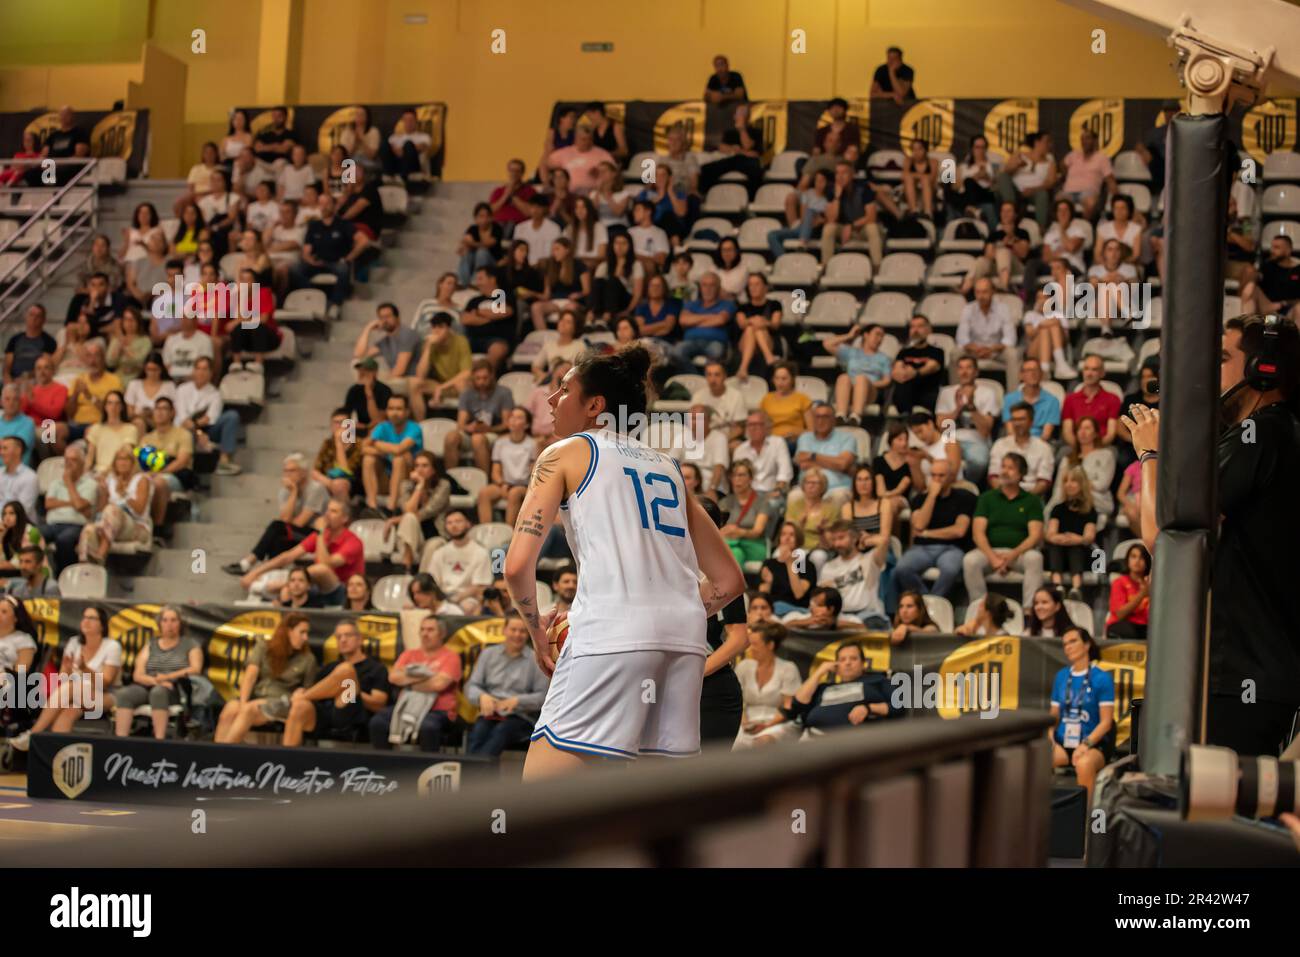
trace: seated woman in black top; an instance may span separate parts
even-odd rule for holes
[[[1071,598],[1079,599],[1083,573],[1090,567],[1097,530],[1097,514],[1093,505],[1091,483],[1081,466],[1076,466],[1065,473],[1063,481],[1064,500],[1051,509],[1045,535],[1047,545],[1045,566],[1055,587],[1061,588],[1064,574],[1068,572],[1071,577]]]
[[[803,538],[802,531],[794,522],[784,522],[779,531],[774,555],[764,561],[760,573],[759,591],[772,602],[773,610],[779,618],[793,611],[806,609],[809,593],[815,584],[815,570],[805,551],[801,547]]]
[[[877,457],[871,466],[876,478],[876,496],[880,499],[896,496],[903,500],[897,504],[900,508],[905,506],[907,496],[911,489],[911,472],[906,453],[910,438],[908,430],[901,421],[892,421],[888,427],[887,451],[882,455]]]

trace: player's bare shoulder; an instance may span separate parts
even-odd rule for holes
[[[530,492],[557,480],[564,483],[564,494],[571,492],[585,471],[590,459],[590,444],[579,433],[553,442],[540,452],[535,462],[529,485]]]

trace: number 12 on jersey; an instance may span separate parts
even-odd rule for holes
[[[623,470],[629,477],[636,495],[642,527],[649,531],[652,517],[654,529],[672,536],[685,537],[685,531],[682,527],[665,523],[660,520],[660,508],[677,509],[681,504],[676,487],[670,476],[655,472],[644,473],[644,484],[652,488],[658,482],[667,487],[668,495],[651,499],[649,513],[647,509],[645,493],[642,487],[642,475],[635,469],[628,467]]]

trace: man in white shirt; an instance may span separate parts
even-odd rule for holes
[[[831,525],[828,538],[835,554],[822,565],[818,580],[818,586],[837,588],[843,601],[843,610],[858,617],[868,629],[887,630],[890,625],[880,593],[880,576],[885,566],[891,542],[889,535],[881,535],[876,546],[868,551],[859,551],[857,547],[857,535],[851,522],[842,518]],[[880,508],[881,527],[887,529],[892,527],[893,499],[883,499]]]
[[[1019,204],[1028,203],[1034,207],[1034,214],[1041,230],[1045,231],[1049,223],[1052,197],[1058,177],[1055,161],[1050,152],[1051,140],[1046,133],[1031,133],[1026,137],[1024,148],[1009,158],[1004,168],[995,181],[996,192],[1001,200],[1008,200]]]
[[[663,271],[672,247],[666,231],[653,224],[654,205],[647,200],[637,200],[632,207],[634,224],[628,231],[633,247],[633,251],[638,260],[647,271]]]
[[[225,475],[238,474],[242,469],[232,460],[238,442],[239,416],[234,409],[225,409],[218,389],[212,383],[212,359],[200,356],[194,364],[191,380],[177,387],[174,406],[177,424],[195,433],[195,444],[198,452],[210,451],[214,440],[221,451],[216,472]]]
[[[39,493],[37,477],[35,471],[22,462],[26,450],[24,441],[14,434],[0,439],[0,463],[4,463],[0,474],[0,502],[18,501],[22,505],[28,517],[29,522],[34,522],[37,515],[37,504]]]
[[[936,406],[936,418],[939,428],[947,433],[949,429],[959,445],[967,474],[977,477],[986,473],[989,461],[993,433],[1000,410],[995,392],[989,385],[978,382],[978,368],[974,357],[963,356],[958,359],[956,367],[956,383],[941,388]]]
[[[469,538],[470,523],[464,512],[456,508],[446,512],[444,526],[448,542],[431,554],[420,570],[432,575],[439,588],[449,600],[461,607],[467,615],[478,614],[484,589],[493,583],[492,559],[486,548]]]
[[[191,315],[182,314],[179,330],[168,335],[163,345],[163,361],[169,375],[177,382],[183,382],[191,377],[195,364],[201,358],[215,359],[214,346],[210,336],[198,329],[197,318]]]
[[[297,202],[302,199],[305,187],[317,181],[318,175],[308,162],[308,155],[305,147],[300,144],[294,144],[291,153],[291,162],[280,170],[277,178],[276,197],[279,201],[290,201]]]
[[[784,439],[771,435],[771,419],[764,411],[756,410],[747,416],[745,424],[746,439],[732,453],[733,464],[742,460],[751,462],[753,469],[753,487],[758,491],[772,497],[785,497],[794,475],[788,447]]]
[[[422,173],[422,158],[431,151],[432,141],[430,134],[420,129],[416,110],[408,109],[403,112],[398,131],[388,137],[387,143],[389,148],[383,156],[385,172],[394,175],[399,175],[404,179]]]
[[[701,491],[707,493],[716,491],[720,495],[725,493],[725,476],[730,464],[730,455],[726,432],[712,427],[716,414],[712,408],[703,404],[697,404],[690,407],[681,455],[675,448],[671,454],[680,461],[694,464],[701,474]]]
[[[725,368],[720,362],[710,362],[705,368],[706,388],[697,391],[691,398],[692,406],[704,405],[713,409],[715,414],[712,423],[715,428],[727,434],[729,440],[737,440],[741,436],[748,413],[748,408],[742,393],[736,388],[727,384]]]
[[[989,458],[988,483],[991,488],[997,488],[1001,480],[1003,459],[1009,453],[1015,452],[1024,457],[1029,467],[1022,478],[1021,486],[1026,491],[1036,494],[1046,502],[1051,488],[1055,463],[1055,457],[1051,446],[1045,441],[1032,435],[1033,407],[1026,402],[1021,402],[1012,407],[1009,419],[1010,433],[1000,438],[993,444]]]
[[[539,194],[530,199],[531,218],[515,226],[512,241],[525,241],[529,248],[529,264],[536,265],[551,256],[553,242],[563,235],[560,226],[547,216],[549,204],[546,196]]]
[[[1017,334],[1014,322],[1008,309],[1001,303],[994,300],[994,288],[990,278],[982,278],[976,281],[974,288],[975,298],[966,304],[960,315],[955,342],[963,355],[969,355],[978,360],[1000,362],[1007,371],[1009,384],[1011,371],[1017,368],[1018,358],[1016,346]]]
[[[233,178],[232,189],[246,200],[253,198],[256,186],[262,182],[269,182],[274,190],[275,174],[270,167],[258,160],[251,148],[246,148],[235,161],[232,173]]]

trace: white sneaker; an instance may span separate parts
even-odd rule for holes
[[[1067,362],[1057,362],[1055,368],[1055,377],[1060,380],[1072,380],[1078,378],[1078,371]]]
[[[25,731],[10,739],[10,745],[16,750],[23,752],[27,752],[29,750],[31,731]]]

